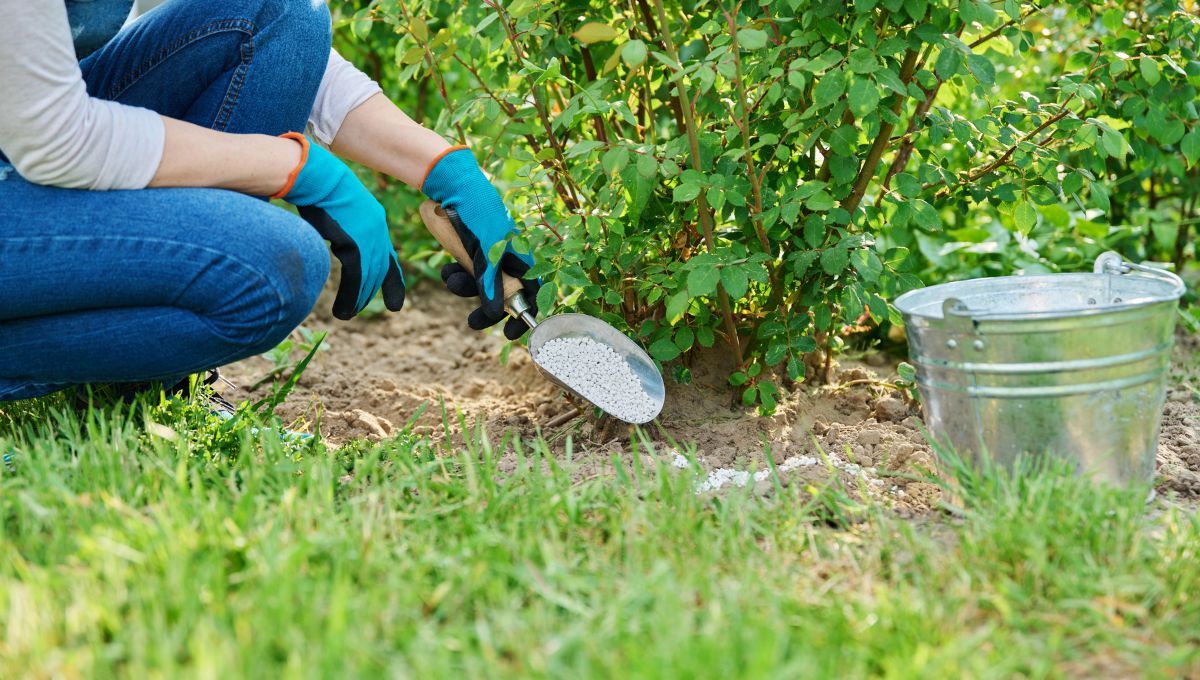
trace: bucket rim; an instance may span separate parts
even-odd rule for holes
[[[963,317],[978,321],[992,320],[1001,321],[1040,320],[1099,315],[1112,313],[1164,303],[1177,302],[1186,290],[1182,280],[1171,272],[1161,270],[1154,275],[1132,275],[1138,278],[1154,280],[1164,285],[1164,292],[1136,300],[1101,306],[1079,306],[1039,311],[1015,311],[993,312],[967,310],[961,313]],[[995,277],[983,277],[943,283],[908,291],[895,299],[893,305],[906,317],[934,320],[941,320],[947,317],[942,303],[935,306],[936,313],[924,313],[917,311],[916,301],[922,300],[921,307],[929,306],[931,302],[943,303],[956,297],[953,293],[939,296],[937,292],[977,282],[988,281],[998,285],[1013,284],[1034,284],[1044,282],[1057,282],[1069,279],[1086,280],[1101,276],[1119,280],[1131,274],[1113,274],[1106,272],[1072,272],[1031,275],[1011,275]],[[933,296],[933,300],[924,299]]]

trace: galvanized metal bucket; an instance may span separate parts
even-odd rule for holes
[[[1093,273],[998,277],[942,284],[906,293],[894,302],[903,315],[929,431],[937,440],[948,444],[970,461],[985,459],[1009,467],[1022,455],[1063,457],[1081,473],[1121,487],[1151,482],[1179,298],[1185,290],[1182,280],[1170,272],[1122,261],[1118,254],[1109,252],[1096,259]]]

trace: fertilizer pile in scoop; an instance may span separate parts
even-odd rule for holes
[[[623,357],[609,347],[589,338],[580,337],[566,338],[550,339],[541,346],[535,358],[540,366],[586,399],[610,414],[628,422],[645,422],[657,415],[658,406],[642,387],[642,381]]]

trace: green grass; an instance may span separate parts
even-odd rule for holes
[[[714,677],[987,677],[1139,674],[1163,676],[1200,673],[1200,519],[1179,511],[1148,513],[1139,493],[1098,492],[1055,469],[1017,479],[965,474],[957,514],[913,523],[839,490],[783,487],[767,498],[740,491],[718,497],[696,497],[693,472],[614,461],[611,475],[573,483],[570,458],[552,457],[536,444],[523,445],[520,469],[500,476],[494,449],[482,435],[458,452],[441,451],[406,434],[384,443],[328,450],[319,442],[284,444],[255,416],[225,427],[191,404],[165,403],[140,411],[79,417],[53,399],[0,411],[0,448],[17,447],[13,470],[0,469],[0,677]]]

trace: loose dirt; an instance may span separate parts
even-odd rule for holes
[[[849,492],[883,500],[903,514],[920,514],[938,507],[941,489],[927,480],[936,466],[922,434],[918,408],[883,382],[894,375],[894,359],[871,355],[863,362],[843,361],[833,386],[785,385],[775,416],[761,417],[736,402],[725,382],[731,368],[714,351],[700,355],[692,364],[693,381],[686,386],[668,382],[668,399],[659,420],[644,430],[653,447],[631,446],[633,430],[612,420],[580,415],[558,390],[537,373],[523,347],[512,347],[505,362],[499,361],[506,343],[497,335],[472,332],[464,326],[470,304],[429,283],[411,290],[403,312],[347,322],[334,321],[329,314],[330,297],[324,296],[305,326],[313,331],[330,331],[323,350],[319,352],[278,414],[301,430],[318,428],[335,445],[354,438],[385,439],[412,423],[415,433],[437,439],[457,439],[463,428],[483,427],[497,439],[506,430],[525,438],[541,434],[560,452],[570,438],[574,474],[581,478],[612,473],[612,455],[628,462],[635,447],[647,463],[660,461],[678,466],[699,465],[709,478],[703,489],[754,484],[757,491],[768,495],[775,486],[767,474],[753,475],[768,468],[767,455],[780,471],[781,483],[821,485],[837,474]],[[1160,440],[1156,486],[1162,494],[1200,500],[1200,405],[1194,389],[1200,385],[1200,342],[1181,335]],[[235,384],[252,385],[272,368],[267,359],[255,358],[227,367],[224,374]],[[262,397],[269,388],[263,385],[252,392],[241,390],[225,395],[235,398]],[[500,462],[501,471],[518,463],[511,451]]]

